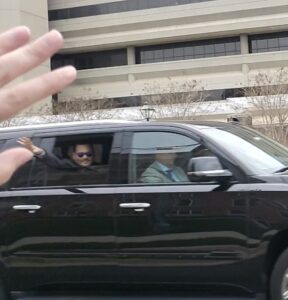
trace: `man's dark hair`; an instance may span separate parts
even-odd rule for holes
[[[72,151],[75,152],[76,152],[76,147],[80,145],[88,145],[91,149],[92,152],[93,150],[93,145],[88,143],[78,143],[73,145],[72,146]]]

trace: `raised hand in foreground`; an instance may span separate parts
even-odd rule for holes
[[[53,30],[29,44],[31,36],[30,30],[27,27],[21,26],[12,29],[0,35],[0,121],[10,118],[19,112],[37,101],[42,99],[61,90],[66,86],[73,82],[76,77],[76,71],[74,67],[69,66],[58,69],[14,86],[6,86],[11,81],[36,67],[52,56],[56,52],[60,49],[63,43],[63,38],[59,32]],[[4,151],[0,155],[0,185],[8,181],[16,169],[32,158],[32,152],[24,148],[17,148]]]

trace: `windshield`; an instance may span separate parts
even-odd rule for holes
[[[226,149],[239,159],[242,163],[250,168],[255,173],[274,173],[285,169],[288,165],[288,148],[278,143],[255,131],[248,128],[235,126],[229,126],[221,128],[214,128],[208,127],[202,131],[202,133],[213,140],[222,147]]]

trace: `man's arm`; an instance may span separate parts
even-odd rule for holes
[[[42,155],[38,156],[38,159],[44,163],[48,166],[52,168],[61,169],[78,169],[78,168],[71,160],[67,159],[62,159],[58,157],[55,154],[45,151],[44,152]]]
[[[29,28],[22,26],[10,30],[0,35],[0,89],[0,121],[10,118],[25,108],[40,100],[58,92],[71,83],[76,77],[76,70],[72,66],[61,68],[19,84],[12,86],[5,86],[16,78],[33,69],[48,59],[62,47],[63,39],[60,33],[54,30],[46,34],[29,44],[31,36]],[[30,150],[17,148],[5,151],[0,154],[0,185],[8,181],[16,169],[32,158],[32,154]]]
[[[20,144],[28,150],[31,151],[34,156],[48,166],[52,168],[59,168],[57,169],[66,168],[75,168],[76,166],[70,160],[66,159],[62,159],[58,157],[54,154],[46,151],[45,149],[38,147],[33,144],[31,139],[26,137],[23,137],[18,139],[18,143]]]

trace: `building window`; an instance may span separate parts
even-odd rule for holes
[[[136,63],[139,64],[151,63],[160,62],[181,60],[203,58],[220,56],[235,55],[240,54],[240,37],[232,37],[230,38],[216,39],[199,41],[185,42],[166,44],[162,45],[139,47],[136,50]]]
[[[97,52],[93,52],[73,54],[57,54],[52,57],[51,62],[51,68],[54,69],[62,66],[69,65],[73,65],[77,70],[100,68],[127,65],[127,49],[116,49],[118,50],[101,51]]]
[[[250,53],[272,52],[275,51],[283,51],[288,50],[288,32],[279,32],[275,33],[263,34],[257,35],[253,35],[249,36],[249,43]]]
[[[139,10],[171,6],[181,5],[204,2],[211,1],[214,0],[151,0],[125,0],[123,1],[107,3],[78,7],[69,8],[53,10],[49,10],[49,20],[51,21],[64,19],[84,17],[91,16],[108,14]]]

